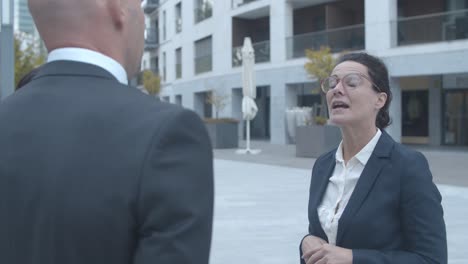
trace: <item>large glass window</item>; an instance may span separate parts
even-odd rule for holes
[[[417,90],[413,91],[402,91],[402,135],[404,137],[429,137],[428,123],[429,112],[428,105],[428,90]]]
[[[197,23],[211,17],[213,13],[213,0],[195,0],[195,13],[194,15],[195,19],[195,23]]]
[[[464,89],[465,90],[457,90],[449,91],[445,93],[444,104],[444,124],[443,143],[449,145],[459,145],[468,146],[468,90]]]
[[[179,48],[175,50],[175,56],[176,60],[175,67],[176,79],[178,79],[182,77],[182,48]]]
[[[163,39],[165,42],[166,38],[166,18],[167,20],[166,15],[166,11],[163,11]]]
[[[166,78],[166,52],[163,52],[163,73],[162,77],[163,81],[164,81],[168,80]]]
[[[212,37],[210,36],[199,40],[195,42],[195,74],[203,73],[204,72],[208,72],[212,70]]]
[[[176,33],[180,33],[182,30],[182,4],[180,1],[175,7],[175,29]]]

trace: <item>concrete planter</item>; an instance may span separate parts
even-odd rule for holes
[[[205,120],[205,123],[213,148],[221,149],[222,148],[238,148],[238,143],[239,139],[238,132],[238,121],[230,119],[229,120],[223,119],[221,120],[211,119],[209,120]]]
[[[321,155],[329,151],[338,146],[341,140],[341,133],[339,127],[330,125],[309,125],[305,126],[298,126],[296,129],[296,157],[306,157],[317,158]]]

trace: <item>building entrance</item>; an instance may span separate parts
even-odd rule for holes
[[[468,89],[461,90],[454,90],[445,92],[444,101],[444,115],[443,138],[443,143],[447,145],[468,146]]]

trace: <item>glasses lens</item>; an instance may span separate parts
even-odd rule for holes
[[[322,84],[322,89],[325,93],[334,88],[335,88],[338,82],[338,79],[335,77],[329,77],[323,81]]]
[[[362,77],[358,74],[352,74],[354,73],[346,75],[343,79],[343,83],[347,86],[345,87],[351,88],[355,88],[362,84]]]

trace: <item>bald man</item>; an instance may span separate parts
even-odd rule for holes
[[[0,104],[0,264],[167,264],[208,263],[212,226],[213,202],[213,170],[211,145],[203,123],[193,112],[158,101],[126,83],[139,69],[143,47],[144,16],[138,0],[29,0],[29,7],[39,31],[49,52],[48,61],[30,82]]]

